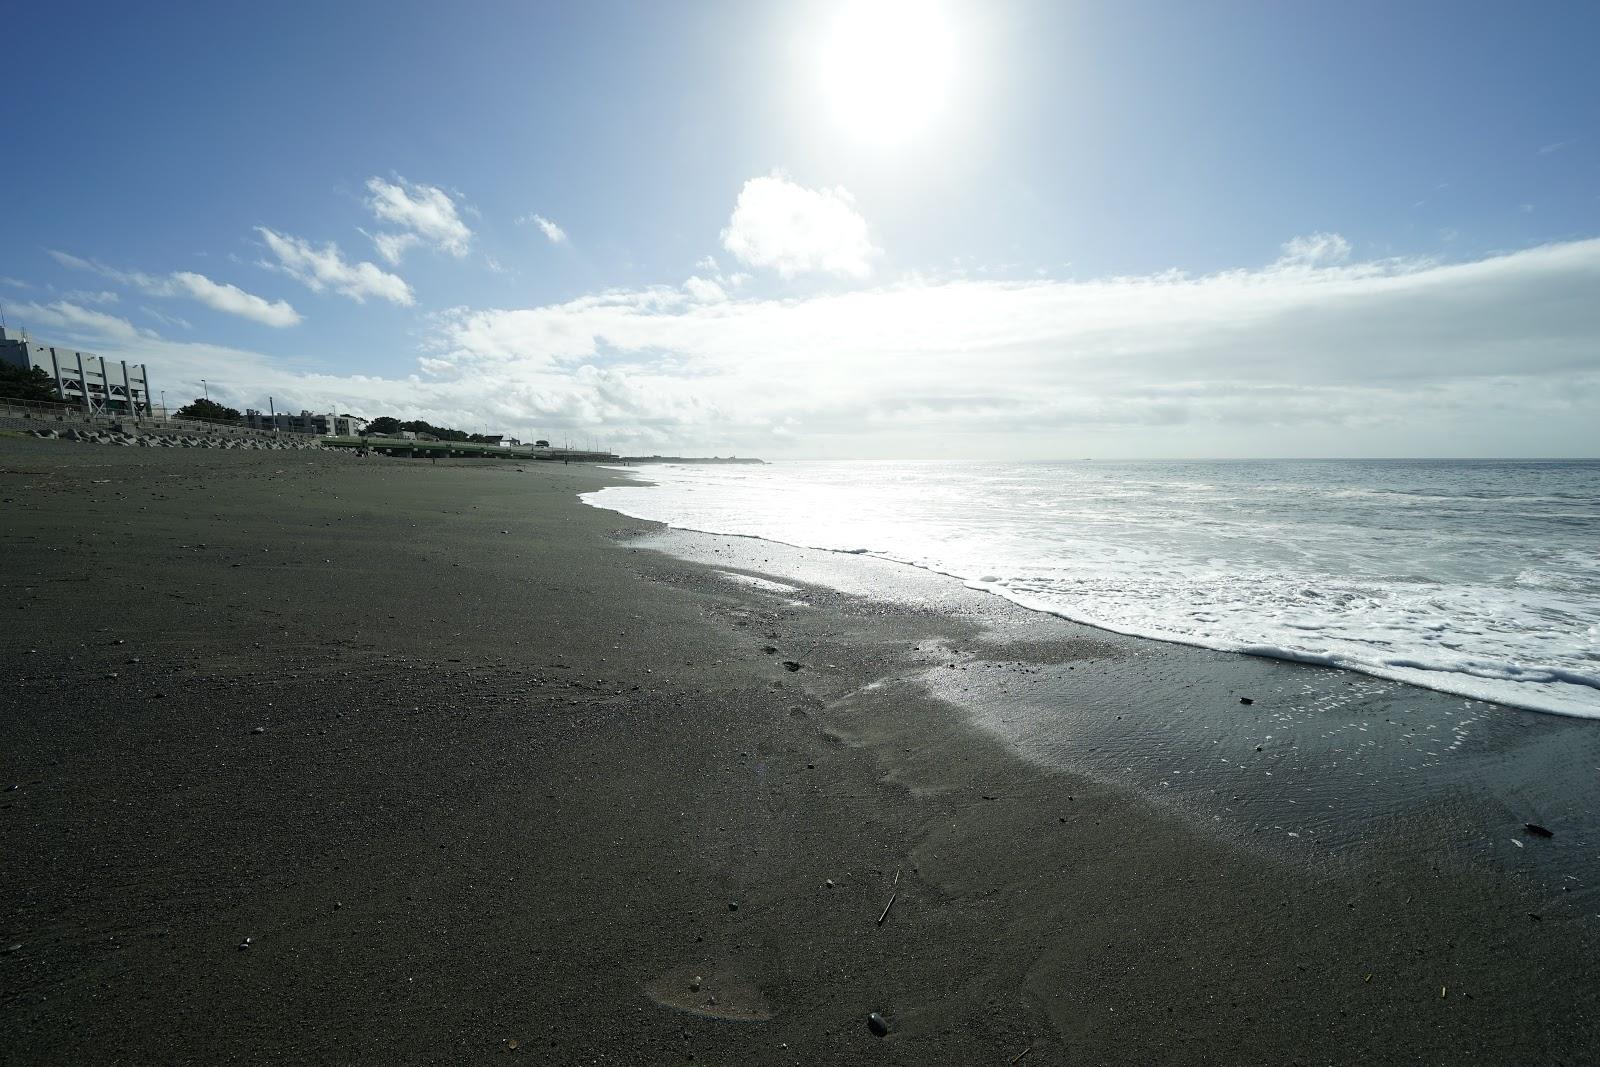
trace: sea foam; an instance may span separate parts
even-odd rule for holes
[[[1448,461],[1018,463],[781,463],[762,467],[664,466],[649,469],[652,485],[616,486],[585,496],[590,503],[687,529],[760,537],[802,547],[869,554],[947,574],[1033,610],[1126,634],[1336,667],[1526,709],[1600,719],[1600,463]]]

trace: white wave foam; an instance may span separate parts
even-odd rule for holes
[[[1600,491],[1600,466],[1506,472],[1439,465],[1413,470],[1377,464],[1345,466],[1335,479],[1297,465],[1211,465],[1203,478],[1185,470],[1165,479],[1160,465],[788,464],[765,469],[658,468],[655,487],[618,487],[585,496],[590,503],[685,528],[878,557],[946,574],[1028,608],[1117,632],[1227,651],[1326,665],[1531,710],[1600,719],[1600,565],[1592,550],[1600,529]],[[1546,517],[1523,510],[1531,489],[1566,506]],[[1403,507],[1373,510],[1371,500],[1407,498]],[[1566,512],[1574,506],[1589,519],[1574,526]]]

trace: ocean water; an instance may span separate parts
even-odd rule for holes
[[[652,483],[608,488],[585,496],[589,503],[686,529],[757,537],[804,547],[864,553],[950,575],[1035,610],[1119,632],[1235,652],[1313,662],[1537,711],[1600,719],[1600,461],[1326,461],[1155,461],[1028,463],[932,462],[785,462],[762,466],[659,465],[634,471]]]

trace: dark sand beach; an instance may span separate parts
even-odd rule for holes
[[[866,560],[821,557],[749,540],[680,535],[580,503],[576,495],[622,475],[580,466],[435,464],[331,454],[144,450],[0,439],[4,697],[0,712],[0,1063],[467,1063],[520,1057],[539,1064],[1591,1064],[1600,1050],[1600,903],[1593,884],[1600,725],[1491,707],[1333,671],[1129,639],[1035,615],[945,580]]]

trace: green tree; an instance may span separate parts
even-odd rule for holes
[[[54,380],[39,367],[30,367],[25,370],[7,363],[0,363],[0,397],[37,402],[59,402],[60,398],[56,390]]]
[[[400,429],[412,432],[429,434],[441,440],[448,441],[465,441],[469,438],[466,431],[436,426],[422,420],[411,420],[400,423]]]
[[[367,425],[365,432],[369,434],[396,434],[402,432],[426,433],[443,441],[482,441],[482,435],[470,434],[466,431],[434,425],[424,420],[400,420],[394,417],[382,416],[371,420]]]
[[[175,411],[176,417],[198,419],[223,422],[228,421],[236,422],[242,420],[242,414],[237,410],[204,398],[196,398],[193,402]]]

